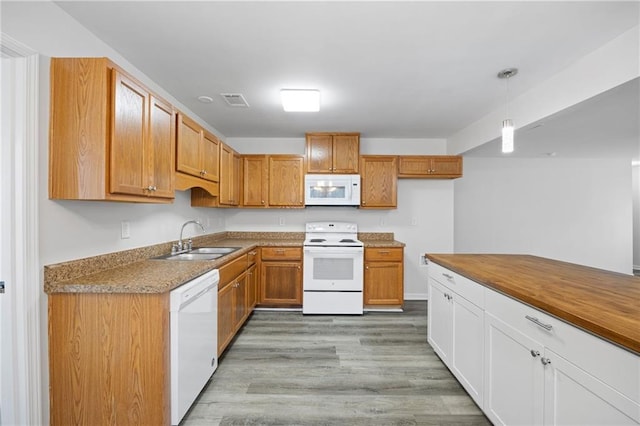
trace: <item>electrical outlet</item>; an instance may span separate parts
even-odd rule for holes
[[[383,217],[381,217],[380,220],[380,226],[382,227],[386,225],[386,219]]]
[[[279,217],[279,224],[280,226],[284,226],[285,224],[285,218],[283,217]]]
[[[429,266],[428,265],[428,264],[426,256],[422,254],[420,254],[419,257],[419,265],[423,267]]]
[[[411,220],[411,226],[417,226],[418,221],[417,217],[412,217]]]
[[[129,221],[122,221],[121,224],[121,239],[129,239],[130,237],[130,225]]]

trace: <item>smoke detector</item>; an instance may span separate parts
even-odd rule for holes
[[[227,105],[234,107],[250,107],[243,95],[239,93],[221,93],[221,95],[224,99]]]

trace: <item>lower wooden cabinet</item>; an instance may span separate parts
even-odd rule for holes
[[[383,306],[392,307],[401,307],[404,302],[403,275],[403,248],[365,248],[364,281],[364,303],[365,307],[379,307]]]
[[[248,262],[248,255],[243,255],[220,268],[220,281],[218,289],[218,356],[220,356],[228,346],[237,332],[251,314],[253,307],[249,303],[251,296],[252,285],[250,272],[252,267],[247,268]]]
[[[300,307],[302,303],[302,247],[262,247],[261,262],[260,287],[259,304],[264,306],[281,307]]]
[[[53,293],[48,295],[49,345],[49,366],[50,424],[55,425],[166,425],[170,424],[170,360],[169,293],[156,294]]]

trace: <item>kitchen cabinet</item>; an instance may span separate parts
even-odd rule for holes
[[[249,207],[268,207],[269,202],[268,195],[269,186],[268,182],[269,170],[269,163],[267,155],[242,155],[243,167],[243,190],[242,205]]]
[[[51,63],[51,78],[49,158],[49,198],[56,199],[96,200],[139,202],[170,203],[174,197],[175,115],[173,107],[150,91],[107,58],[52,58]]]
[[[193,120],[181,113],[178,113],[178,130],[177,151],[176,170],[209,181],[218,182],[220,177],[219,170],[219,162],[220,142],[214,135],[205,130]]]
[[[158,294],[92,293],[53,293],[48,295],[49,355],[49,385],[50,425],[113,425],[170,424],[170,363],[169,292]]]
[[[404,301],[403,278],[403,248],[365,248],[364,259],[364,307],[378,307],[382,306],[391,307],[402,307]]]
[[[640,423],[640,382],[627,380],[629,376],[640,377],[640,359],[631,353],[591,335],[544,313],[491,290],[487,289],[485,296],[485,357],[487,361],[485,376],[485,413],[494,424],[543,424],[555,425],[578,424],[610,424],[623,425]]]
[[[242,326],[252,311],[248,304],[249,292],[248,271],[248,255],[242,255],[219,268],[220,276],[220,280],[218,288],[218,356],[220,356],[228,346],[237,332]]]
[[[261,268],[259,304],[263,306],[280,307],[301,307],[302,303],[302,247],[261,247]]]
[[[306,151],[307,167],[306,172],[312,174],[342,173],[343,174],[357,174],[359,167],[359,145],[360,133],[306,133]]]
[[[397,207],[397,156],[363,155],[360,161],[361,185],[361,208],[391,209]]]
[[[304,208],[304,156],[300,155],[269,155],[269,177],[268,181],[269,189],[269,206],[274,207],[289,207]]]
[[[220,179],[219,202],[220,206],[238,206],[240,201],[240,178],[241,174],[240,155],[228,145],[221,143],[220,154]]]
[[[398,156],[398,178],[425,178],[450,179],[462,177],[462,156]]]
[[[483,287],[436,264],[430,264],[429,268],[428,303],[428,341],[442,360],[450,369],[465,389],[478,405],[482,407],[484,394],[483,384],[484,346],[484,332]]]

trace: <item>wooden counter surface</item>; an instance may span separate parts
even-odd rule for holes
[[[428,259],[465,277],[543,311],[636,353],[640,353],[640,277],[633,276],[529,255],[465,254],[425,254]]]

